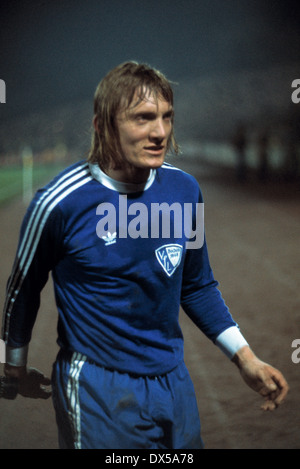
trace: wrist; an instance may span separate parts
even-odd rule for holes
[[[249,362],[257,359],[256,355],[253,352],[248,345],[245,345],[236,352],[232,359],[232,362],[240,369],[242,368]]]
[[[17,379],[19,380],[23,378],[26,375],[27,371],[27,367],[25,366],[13,366],[6,363],[4,366],[4,373],[7,378]]]

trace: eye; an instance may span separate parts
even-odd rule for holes
[[[137,122],[144,123],[148,121],[155,120],[156,117],[155,114],[151,113],[140,113],[142,114],[138,114],[136,117]]]
[[[139,114],[136,118],[136,121],[139,123],[143,123],[147,121],[148,120],[147,115],[143,114],[140,115]]]
[[[173,111],[171,111],[167,112],[164,116],[164,120],[168,121],[172,121],[173,117]]]

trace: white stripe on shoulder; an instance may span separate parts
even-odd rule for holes
[[[89,174],[88,166],[87,165],[82,169],[81,167],[77,168],[77,174],[75,169],[61,178],[53,185],[48,189],[37,202],[35,207],[32,213],[23,237],[23,240],[18,251],[19,255],[19,268],[23,269],[24,265],[27,266],[31,261],[45,224],[51,212],[55,206],[69,194],[92,179],[92,178]],[[26,266],[25,269],[27,271]]]
[[[163,165],[161,167],[165,169],[175,170],[183,172],[182,171],[181,169],[174,166],[168,163],[163,163]]]
[[[86,177],[82,179],[82,174],[80,173],[63,184],[63,187],[59,187],[48,196],[44,201],[35,217],[32,221],[32,225],[29,229],[27,225],[27,235],[26,239],[27,243],[27,248],[24,249],[24,253],[20,262],[20,267],[22,270],[25,264],[25,271],[27,271],[26,266],[31,263],[33,257],[45,224],[50,214],[57,204],[75,190],[90,181],[93,177]],[[27,255],[29,252],[29,258]],[[24,240],[23,246],[25,244]]]

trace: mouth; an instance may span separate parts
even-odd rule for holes
[[[143,148],[148,152],[149,152],[154,155],[158,155],[162,153],[164,151],[165,147],[164,145],[151,145]]]

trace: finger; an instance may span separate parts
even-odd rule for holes
[[[289,388],[284,378],[276,381],[276,379],[274,376],[274,383],[276,387],[276,391],[274,391],[268,394],[265,394],[266,399],[264,404],[260,407],[264,410],[272,410],[276,409],[279,405],[283,403],[286,396],[288,392]]]
[[[20,389],[19,394],[25,397],[36,399],[48,399],[52,394],[51,390],[47,390],[42,388],[31,387],[30,389]]]
[[[44,377],[39,373],[39,377],[36,372],[30,374],[30,379],[24,382],[21,382],[19,386],[19,394],[25,397],[33,398],[35,399],[39,398],[46,399],[50,397],[52,393],[51,392],[51,387],[49,390],[45,385],[41,385],[40,379]],[[48,379],[46,383],[48,386]]]
[[[41,385],[45,385],[47,386],[51,385],[51,379],[50,379],[47,377],[43,375],[42,375],[40,379],[40,383]]]
[[[41,388],[39,394],[39,396],[38,397],[42,399],[46,399],[50,398],[52,394],[51,390],[49,390]]]
[[[287,383],[283,377],[279,379],[278,378],[274,378],[274,379],[277,383],[278,388],[278,392],[274,400],[277,406],[281,404],[285,399],[289,391],[289,387]]]
[[[274,401],[268,399],[261,405],[261,409],[265,411],[273,411],[277,407]]]
[[[29,376],[30,374],[30,379],[33,379],[34,381],[43,385],[49,385],[51,384],[51,380],[38,370],[34,368],[31,368],[30,371]]]
[[[272,380],[274,379],[266,379],[263,384],[263,385],[259,391],[260,394],[265,397],[269,395],[277,390],[277,384]]]

